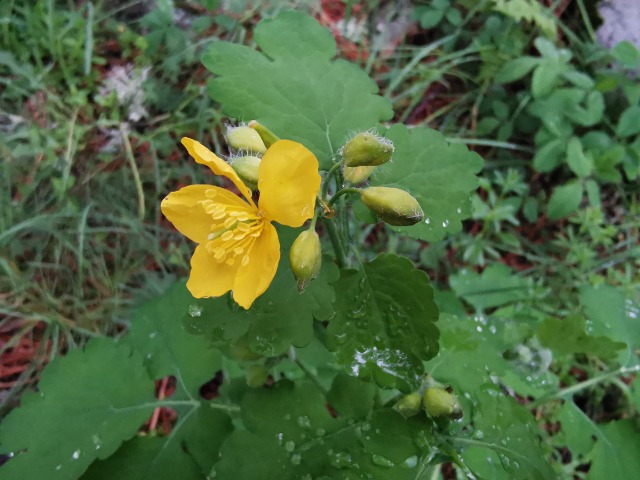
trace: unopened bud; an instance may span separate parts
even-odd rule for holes
[[[268,378],[269,374],[268,370],[262,365],[251,365],[246,371],[246,381],[248,386],[252,388],[257,388],[264,385]]]
[[[237,127],[227,127],[227,143],[234,151],[243,151],[257,154],[261,154],[265,153],[267,149],[258,132],[246,125],[244,125]]]
[[[268,148],[280,139],[272,132],[267,128],[261,124],[254,120],[249,122],[249,127],[256,131],[259,135],[264,143],[267,149]]]
[[[410,394],[403,396],[397,404],[397,410],[403,417],[407,418],[415,415],[421,410],[422,406],[422,397],[419,393],[415,392]]]
[[[341,151],[346,167],[371,166],[377,166],[385,163],[390,160],[394,150],[393,143],[389,140],[369,132],[362,132],[354,137],[345,144]]]
[[[363,190],[361,194],[361,199],[363,203],[375,213],[382,220],[390,225],[399,226],[408,226],[413,225],[421,221],[424,216],[424,212],[415,198],[405,191],[400,189],[387,187],[370,187]]]
[[[432,417],[449,416],[454,418],[458,418],[462,415],[462,410],[459,402],[456,396],[439,387],[428,388],[424,393],[423,401],[426,412]]]
[[[253,156],[245,156],[243,157],[237,157],[230,160],[231,165],[241,179],[247,186],[253,190],[257,190],[258,180],[258,173],[261,160],[259,157]]]
[[[345,180],[354,185],[359,184],[363,182],[368,179],[375,169],[375,166],[362,166],[358,167],[343,167],[343,173]]]
[[[316,277],[320,271],[322,258],[320,240],[318,234],[313,230],[305,230],[295,240],[290,250],[289,257],[292,270],[300,290],[304,289],[308,283]]]

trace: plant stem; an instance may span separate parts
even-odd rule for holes
[[[322,198],[326,198],[331,178],[332,178],[335,173],[342,165],[343,161],[342,160],[337,162],[328,170],[327,174],[324,179],[322,187],[321,194]]]
[[[527,405],[529,408],[536,408],[548,402],[555,400],[564,398],[611,378],[630,373],[634,373],[640,371],[640,364],[632,367],[623,367],[617,370],[600,375],[560,390],[556,392],[537,399]]]
[[[351,187],[346,187],[336,192],[328,202],[326,206],[331,207],[337,200],[337,199],[346,194],[355,193],[353,194],[358,193],[359,194],[362,190],[362,189]]]
[[[295,358],[294,361],[296,364],[304,373],[316,386],[320,390],[326,399],[328,394],[327,390],[320,382],[316,375],[303,363],[297,358]]]
[[[327,219],[323,219],[333,247],[336,257],[337,264],[341,268],[345,268],[347,263],[345,254],[343,249],[342,244],[338,235],[335,225],[332,220]]]

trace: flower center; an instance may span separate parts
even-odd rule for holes
[[[220,263],[224,262],[232,267],[238,260],[243,267],[249,263],[249,253],[253,244],[262,232],[264,221],[258,210],[248,204],[244,205],[221,203],[213,201],[217,194],[213,188],[205,191],[206,199],[199,202],[204,208],[206,213],[212,216],[212,222],[206,245],[207,251],[213,255],[216,262]]]

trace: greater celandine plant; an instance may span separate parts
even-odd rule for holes
[[[554,476],[541,451],[534,418],[493,383],[469,393],[470,386],[456,381],[456,363],[439,357],[438,309],[427,274],[402,257],[383,253],[368,263],[361,260],[358,236],[363,224],[382,222],[397,232],[431,242],[461,231],[461,221],[470,215],[469,195],[476,187],[481,157],[430,129],[379,125],[393,116],[389,102],[376,94],[378,86],[357,67],[335,58],[335,39],[312,18],[293,11],[259,23],[254,38],[261,51],[227,42],[213,42],[202,61],[213,74],[208,91],[230,117],[256,120],[228,129],[227,140],[232,154],[227,162],[194,139],[181,140],[192,158],[231,182],[228,188],[205,184],[190,185],[166,196],[161,210],[180,232],[196,243],[189,277],[134,313],[129,331],[121,340],[96,339],[46,368],[37,391],[27,395],[0,427],[0,450],[12,458],[0,469],[1,478],[128,479],[401,479],[434,478],[442,462],[454,462],[467,477],[545,479]],[[169,431],[138,432],[157,409],[172,410],[176,419]],[[483,348],[481,343],[451,341],[461,322],[449,316],[443,325],[450,351]],[[153,394],[155,380],[172,377],[176,389],[170,396]]]

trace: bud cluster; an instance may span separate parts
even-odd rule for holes
[[[406,418],[416,415],[424,408],[426,414],[433,418],[448,417],[456,419],[462,417],[462,409],[457,397],[443,388],[436,386],[427,386],[422,393],[418,392],[414,392],[403,396],[396,405],[397,411]]]
[[[343,176],[346,181],[354,185],[364,183],[377,167],[391,160],[394,150],[393,142],[370,131],[366,131],[356,135],[347,142],[340,150],[343,166]],[[409,226],[420,222],[424,217],[424,212],[416,199],[404,190],[388,187],[369,187],[362,190],[360,195],[362,202],[384,222],[396,226]]]
[[[272,144],[276,142],[279,138],[264,126],[253,120],[247,125],[241,125],[237,127],[227,126],[226,139],[228,145],[232,153],[229,162],[240,178],[247,186],[253,190],[257,190],[258,176],[258,172],[262,156]]]

